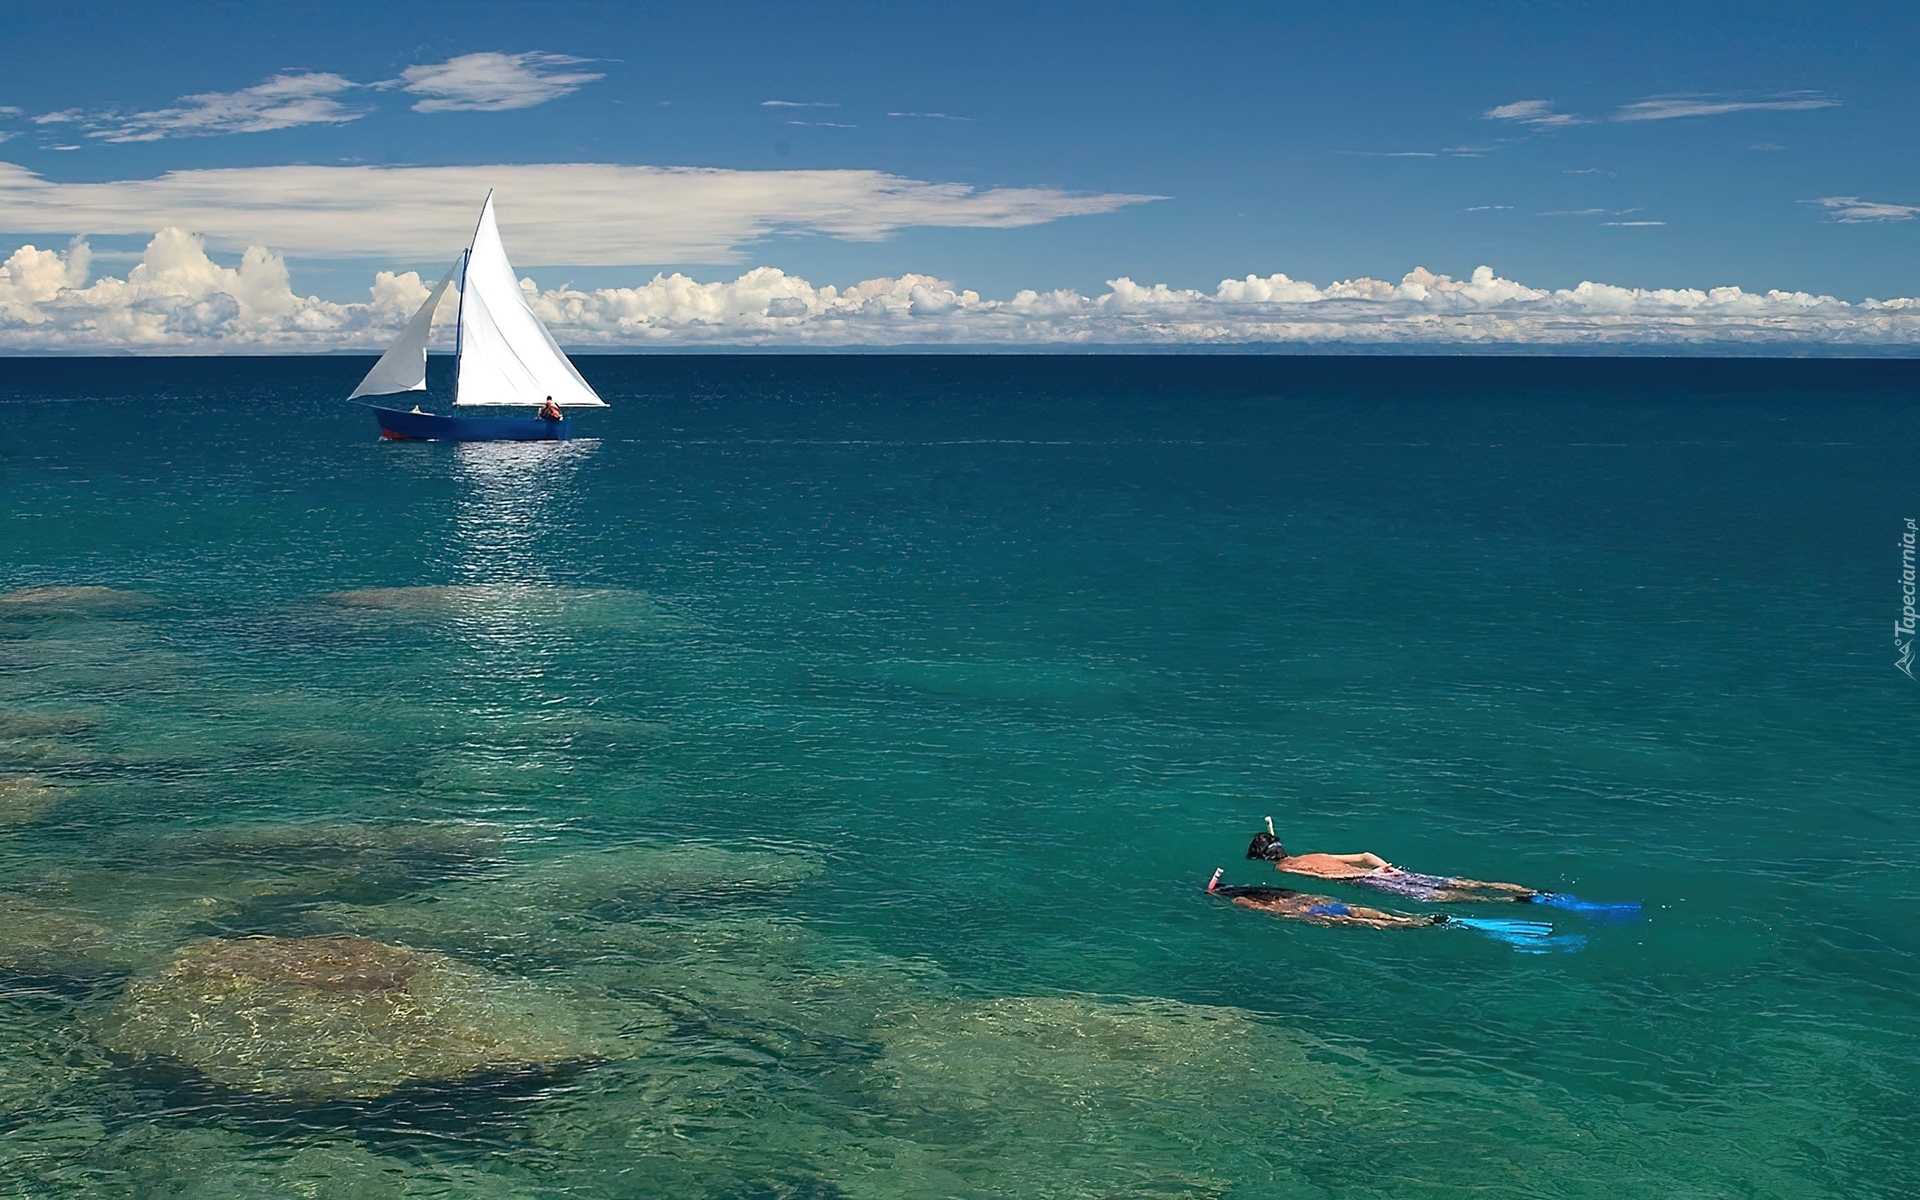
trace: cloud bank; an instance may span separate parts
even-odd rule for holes
[[[534,309],[564,346],[612,349],[681,347],[952,346],[1027,348],[1120,345],[1348,344],[1452,349],[1501,346],[1578,347],[1689,346],[1710,349],[1920,349],[1920,302],[1910,299],[1850,302],[1799,292],[1750,293],[1734,287],[1647,290],[1588,283],[1551,292],[1501,278],[1484,266],[1462,281],[1416,268],[1397,283],[1363,278],[1320,286],[1278,274],[1223,280],[1212,293],[1112,279],[1103,294],[1026,290],[999,301],[930,276],[908,275],[827,287],[763,266],[727,282],[698,282],[676,272],[624,288],[539,290],[523,281]],[[294,293],[281,255],[252,246],[233,268],[214,263],[199,237],[165,228],[124,278],[89,279],[89,247],[78,238],[63,251],[21,247],[0,265],[0,352],[259,352],[382,349],[428,292],[416,273],[378,272],[364,302],[342,305]],[[442,309],[441,346],[450,346],[450,305]]]
[[[680,262],[742,262],[750,245],[776,233],[810,233],[854,241],[879,240],[912,226],[1007,228],[1039,224],[1069,216],[1105,213],[1160,197],[1016,187],[979,189],[963,184],[927,182],[870,170],[753,171],[588,164],[404,167],[281,166],[171,172],[155,179],[83,183],[54,183],[20,166],[0,162],[0,229],[20,234],[148,234],[163,225],[195,230],[222,251],[264,244],[298,258],[449,259],[465,245],[485,193],[496,188],[500,223],[517,262],[532,266],[622,266]]]

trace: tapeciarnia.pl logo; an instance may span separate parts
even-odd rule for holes
[[[1901,616],[1896,620],[1895,641],[1898,657],[1895,666],[1912,680],[1914,659],[1916,576],[1915,560],[1916,542],[1916,522],[1914,518],[1907,518],[1901,540],[1902,569],[1900,576],[1902,599]]]

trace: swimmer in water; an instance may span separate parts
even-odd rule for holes
[[[1363,906],[1349,905],[1328,897],[1303,893],[1288,888],[1233,886],[1224,886],[1219,883],[1225,869],[1217,868],[1206,889],[1211,894],[1227,897],[1236,905],[1291,919],[1326,925],[1362,925],[1378,929],[1422,927],[1447,924],[1448,918],[1441,916],[1412,916],[1387,912]]]
[[[1407,872],[1372,853],[1346,854],[1310,853],[1290,856],[1273,832],[1269,818],[1269,831],[1255,836],[1247,851],[1247,858],[1273,862],[1279,871],[1342,882],[1420,902],[1439,903],[1490,901],[1533,902],[1544,893],[1520,885]]]

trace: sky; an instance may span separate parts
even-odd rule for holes
[[[1920,8],[1887,3],[763,4],[364,4],[26,5],[0,19],[0,350],[378,347],[458,254],[491,187],[508,250],[563,343],[578,345],[1364,342],[1920,346],[1920,279]]]

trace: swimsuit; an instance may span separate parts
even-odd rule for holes
[[[1441,893],[1462,886],[1461,881],[1447,877],[1408,872],[1377,872],[1344,880],[1356,886],[1368,888],[1417,901],[1437,902],[1442,899]]]
[[[1351,909],[1343,903],[1332,901],[1312,906],[1306,911],[1310,915],[1344,917],[1351,916]]]

